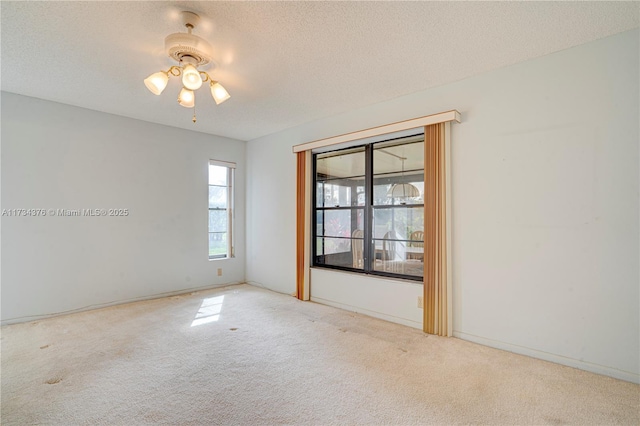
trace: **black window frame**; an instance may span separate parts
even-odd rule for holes
[[[424,269],[422,276],[396,273],[374,269],[374,263],[375,250],[374,239],[373,222],[374,209],[413,208],[424,208],[424,203],[381,205],[374,205],[374,152],[376,144],[403,140],[425,134],[417,133],[412,135],[366,143],[312,154],[312,175],[311,226],[311,265],[314,267],[353,272],[365,275],[372,275],[397,279],[408,280],[423,283]],[[357,203],[357,191],[355,205],[345,206],[318,206],[317,191],[318,180],[317,169],[318,156],[329,153],[337,153],[343,151],[347,151],[364,147],[365,163],[365,202],[361,207]],[[364,229],[363,248],[363,269],[323,263],[319,261],[319,256],[317,252],[317,244],[318,238],[328,238],[324,233],[318,235],[317,212],[334,211],[349,210],[353,212],[363,209],[363,225]],[[350,237],[334,237],[353,240],[353,224],[357,222],[357,215],[352,215],[352,231]],[[347,176],[334,179],[327,179],[322,182],[351,178]],[[412,242],[408,239],[398,239],[402,242]],[[348,251],[350,257],[353,251]]]

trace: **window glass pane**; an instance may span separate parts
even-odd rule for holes
[[[397,207],[374,208],[373,213],[373,237],[379,239],[383,238],[387,232],[394,231],[396,234],[396,239],[403,240],[409,240],[413,231],[422,231],[424,228],[424,207],[409,207],[399,206]]]
[[[209,232],[227,232],[227,210],[209,210]]]
[[[356,212],[356,220],[357,226],[356,224],[356,229],[360,230],[364,230],[364,218],[365,214],[363,209],[358,209]]]
[[[388,205],[423,204],[424,176],[424,143],[421,136],[408,143],[388,142],[375,144],[373,153],[374,159],[374,190],[373,205]]]
[[[364,234],[362,230],[359,230],[353,233],[355,238],[351,238],[351,255],[352,263],[351,267],[358,269],[364,269],[364,240],[363,238]]]
[[[365,206],[366,204],[366,199],[364,181],[362,185],[363,186],[358,186],[357,189],[357,206]]]
[[[389,205],[392,203],[392,199],[386,195],[387,194],[392,185],[392,182],[380,182],[380,179],[377,179],[377,184],[374,180],[373,196],[372,205]]]
[[[414,247],[410,243],[388,239],[384,239],[376,242],[376,251],[372,266],[374,271],[422,277],[424,265],[423,258],[423,249]]]
[[[374,163],[373,175],[402,172],[403,168],[405,172],[409,172],[413,170],[420,170],[424,169],[424,136],[421,136],[407,140],[376,143],[374,147],[373,157]]]
[[[316,180],[325,180],[364,176],[365,174],[365,147],[359,147],[352,149],[322,154],[318,154],[316,158]]]
[[[374,179],[374,186],[373,205],[423,205],[424,183],[424,176],[422,172],[418,175],[409,176],[405,175],[402,181],[399,176],[380,176]],[[418,197],[411,197],[413,191],[417,191]],[[412,189],[409,185],[413,186],[416,189]]]
[[[218,186],[209,186],[209,208],[227,208],[227,188]]]
[[[423,277],[423,269],[424,251],[421,232],[416,232],[409,236],[410,241],[406,241],[403,237],[394,231],[389,231],[380,239],[374,239],[374,251],[373,270],[397,274],[408,275],[419,277]]]
[[[220,233],[209,233],[209,256],[216,256],[227,255],[227,234],[225,231]]]
[[[316,263],[318,264],[338,266],[352,268],[354,262],[353,260],[351,239],[319,237],[315,239],[317,244]]]
[[[392,219],[393,218],[392,209],[375,209],[373,215],[373,227],[372,234],[373,238],[382,238],[387,232],[393,230],[392,226],[394,223]]]
[[[316,212],[317,224],[317,235],[331,236],[334,237],[351,237],[353,232],[352,225],[352,210],[322,210]],[[364,216],[361,213],[360,216]]]
[[[319,244],[317,254],[331,254],[342,253],[351,251],[351,239],[347,238],[339,238],[321,237],[317,237],[317,243]]]
[[[214,165],[209,165],[209,185],[216,185],[227,186],[227,174],[228,168],[226,167]]]
[[[398,261],[405,260],[406,256],[406,249],[408,246],[408,242],[404,241],[398,240],[399,235],[389,232],[381,239],[375,239],[374,242],[375,251],[377,260],[388,261]]]
[[[364,177],[346,179],[338,179],[316,182],[316,206],[321,207],[342,207],[349,206],[364,205]]]

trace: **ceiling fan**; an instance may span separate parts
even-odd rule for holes
[[[195,104],[195,91],[201,87],[204,83],[208,83],[214,101],[219,104],[230,98],[229,92],[206,72],[197,68],[212,63],[212,47],[206,40],[192,33],[200,20],[199,16],[193,12],[183,11],[181,15],[183,23],[187,29],[187,33],[175,33],[168,35],[165,39],[165,50],[169,57],[177,61],[178,65],[171,66],[168,70],[156,72],[143,80],[146,86],[154,95],[160,95],[166,87],[170,77],[180,77],[183,86],[178,97],[178,102],[181,106],[194,109],[192,121],[196,123]]]

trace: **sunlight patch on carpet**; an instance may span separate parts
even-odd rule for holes
[[[194,320],[191,325],[191,327],[213,322],[218,321],[220,317],[220,312],[221,312],[224,299],[224,295],[220,296],[214,297],[204,299],[196,315]]]

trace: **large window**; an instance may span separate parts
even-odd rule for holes
[[[314,178],[315,190],[313,265],[380,275],[422,280],[423,272],[424,208],[423,201],[424,179],[424,135],[412,136],[314,155]]]
[[[234,175],[235,168],[235,164],[221,161],[210,160],[209,169],[209,241],[209,259],[214,259],[234,257],[233,234]]]

